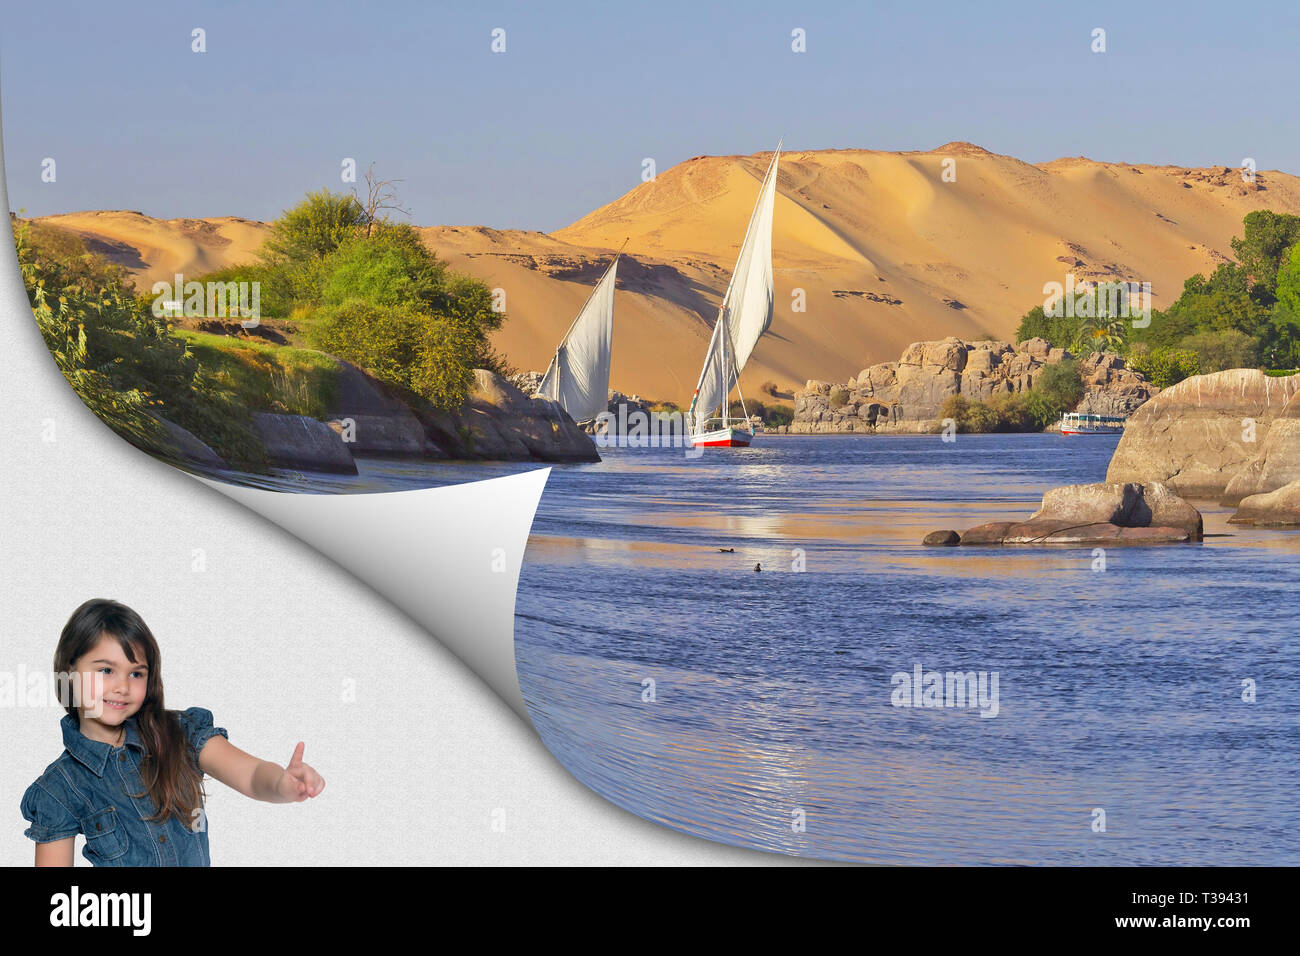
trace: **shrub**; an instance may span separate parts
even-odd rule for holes
[[[1129,366],[1144,375],[1157,387],[1166,388],[1189,377],[1200,374],[1199,356],[1196,352],[1185,349],[1174,349],[1163,346],[1147,350],[1134,350],[1129,359]]]
[[[789,426],[793,421],[793,409],[782,405],[772,405],[766,407],[763,418],[766,425],[773,426]]]
[[[314,344],[322,350],[359,365],[380,380],[417,393],[442,409],[452,409],[463,403],[473,386],[473,369],[480,345],[480,328],[469,319],[456,315],[432,315],[407,307],[381,309],[358,299],[322,312],[311,333]]]
[[[956,425],[959,432],[972,433],[983,433],[995,430],[997,419],[993,409],[981,402],[972,401],[961,395],[957,394],[948,397],[940,408],[939,415],[940,420],[952,419]]]
[[[848,390],[840,386],[836,386],[831,388],[829,395],[829,403],[832,408],[838,408],[843,406],[847,403],[849,396]]]
[[[148,453],[170,457],[176,453],[157,415],[183,426],[239,470],[266,471],[265,450],[249,426],[249,415],[220,380],[205,371],[185,343],[172,335],[169,324],[153,315],[146,303],[121,284],[120,274],[85,251],[79,239],[54,253],[33,248],[25,225],[15,234],[15,247],[37,325],[62,374],[91,411],[125,439]]]
[[[320,300],[324,305],[338,305],[357,298],[384,307],[413,305],[432,312],[443,311],[448,305],[446,290],[446,267],[423,243],[413,228],[406,224],[390,225],[378,223],[372,237],[357,236],[343,241],[323,261]]]
[[[996,423],[993,430],[1003,432],[1015,432],[1032,431],[1042,427],[1038,424],[1037,417],[1030,409],[1028,399],[1029,393],[1004,394],[997,397],[989,404]]]

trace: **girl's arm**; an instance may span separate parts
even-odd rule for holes
[[[70,867],[74,865],[74,852],[75,836],[46,843],[37,843],[35,847],[35,867]]]
[[[199,767],[206,773],[247,797],[273,803],[299,802],[318,795],[324,789],[325,781],[313,768],[302,762],[304,744],[299,742],[287,767],[283,768],[269,761],[261,760],[232,745],[223,737],[217,734],[204,744],[199,756]]]

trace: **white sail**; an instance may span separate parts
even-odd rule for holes
[[[613,326],[613,304],[618,258],[617,254],[573,323],[557,350],[545,374],[539,392],[542,396],[557,401],[575,422],[589,421],[607,409]]]
[[[780,146],[778,146],[762,184],[727,292],[722,303],[691,408],[694,421],[700,425],[721,407],[725,416],[725,404],[758,340],[771,324],[774,298],[773,275],[771,256],[773,212]]]

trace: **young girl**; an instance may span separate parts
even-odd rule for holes
[[[299,802],[319,795],[325,780],[302,760],[304,744],[299,741],[287,768],[254,757],[228,743],[226,729],[213,726],[213,714],[202,708],[174,711],[165,709],[159,647],[146,624],[135,611],[115,601],[95,599],[80,605],[64,627],[55,653],[54,671],[75,694],[63,702],[68,714],[61,721],[64,751],[24,793],[21,812],[31,825],[24,834],[36,842],[36,866],[72,866],[76,835],[85,836],[84,856],[96,866],[210,866],[202,780],[205,772],[246,796],[274,803]]]

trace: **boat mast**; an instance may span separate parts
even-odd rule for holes
[[[727,359],[728,355],[729,331],[725,319],[725,311],[720,311],[718,322],[722,324],[721,335],[722,345],[721,360],[722,380],[725,385],[728,377],[728,368]],[[729,427],[728,405],[730,388],[727,388],[722,397],[722,423],[724,429]]]

